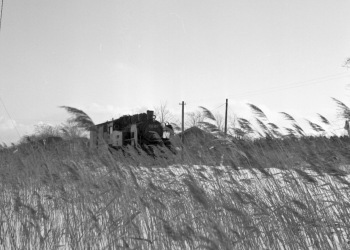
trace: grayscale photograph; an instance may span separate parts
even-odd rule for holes
[[[0,250],[104,250],[125,249],[150,250],[350,250],[350,1],[346,0],[267,0],[111,0],[103,1],[81,0],[0,0]]]

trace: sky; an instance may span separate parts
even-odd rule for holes
[[[33,132],[34,125],[42,123],[57,125],[66,121],[69,116],[60,106],[71,106],[84,110],[97,124],[127,114],[144,112],[166,102],[169,110],[176,116],[181,114],[180,102],[185,101],[185,112],[196,111],[200,105],[223,115],[226,97],[229,103],[229,113],[248,118],[252,115],[246,103],[251,103],[261,108],[273,123],[283,122],[283,118],[278,112],[287,112],[296,118],[317,121],[317,112],[339,123],[336,115],[336,106],[331,97],[337,98],[350,106],[350,69],[342,66],[350,54],[350,0],[331,0],[271,0],[267,1],[249,0],[144,0],[106,0],[102,1],[80,0],[63,0],[59,1],[41,0],[4,0],[0,34],[0,142],[16,142],[22,136]]]

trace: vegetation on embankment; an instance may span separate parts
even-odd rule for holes
[[[173,145],[184,150],[175,155],[166,149],[154,148],[154,158],[139,150],[128,148],[117,151],[112,149],[102,148],[92,151],[86,144],[69,141],[58,142],[48,146],[26,146],[24,150],[13,151],[5,148],[0,153],[0,246],[4,249],[99,249],[349,249],[350,220],[350,181],[346,165],[350,164],[350,146],[348,137],[320,137],[296,136],[278,137],[266,130],[266,137],[252,140],[228,139],[218,133],[212,140],[200,141],[202,137],[189,139],[191,143]]]
[[[320,137],[300,140],[240,142],[226,146],[232,154],[224,154],[225,163],[214,165],[200,164],[188,153],[174,155],[165,152],[154,158],[131,149],[127,151],[104,150],[92,151],[83,144],[73,148],[59,143],[49,148],[36,148],[29,154],[2,152],[0,162],[1,213],[0,246],[5,249],[20,249],[30,247],[38,249],[199,249],[347,249],[350,224],[349,180],[346,171],[339,169],[339,163],[350,163],[347,139],[336,138],[330,139]],[[203,144],[201,147],[202,161],[212,158]],[[270,169],[266,167],[279,168],[283,170]]]

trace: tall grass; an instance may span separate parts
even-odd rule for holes
[[[350,205],[348,169],[344,166],[350,163],[349,137],[277,137],[275,132],[280,130],[277,126],[271,125],[267,118],[258,115],[263,126],[260,132],[271,136],[253,140],[225,140],[221,138],[204,142],[194,136],[184,147],[184,151],[175,155],[166,149],[154,148],[154,157],[133,148],[118,151],[104,148],[92,151],[83,144],[72,145],[66,142],[58,143],[45,148],[41,147],[21,149],[15,154],[8,150],[0,151],[0,248],[5,249],[349,249],[348,238],[350,231]]]

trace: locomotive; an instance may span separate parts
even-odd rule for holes
[[[107,144],[111,147],[118,148],[129,145],[134,146],[141,146],[141,147],[153,145],[160,146],[167,146],[169,149],[171,145],[170,139],[174,134],[172,126],[168,123],[161,123],[157,121],[153,111],[147,109],[147,113],[143,113],[132,115],[125,115],[117,119],[96,125],[96,131],[90,131],[90,144],[92,148],[95,148]]]

